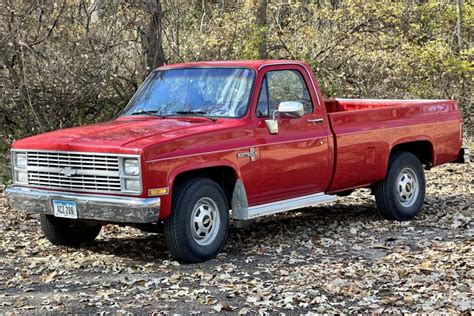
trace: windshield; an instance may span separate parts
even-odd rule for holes
[[[240,68],[188,68],[182,69],[157,70],[150,75],[131,100],[122,115],[152,114],[165,116],[172,115],[185,115],[200,114],[212,117],[241,117],[246,113],[254,75],[252,70]]]

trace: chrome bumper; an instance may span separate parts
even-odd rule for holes
[[[110,196],[94,195],[49,191],[16,186],[11,186],[5,189],[5,194],[12,208],[24,211],[30,213],[53,214],[52,199],[75,201],[77,206],[78,218],[83,219],[102,221],[114,223],[154,223],[158,221],[160,206],[160,198],[141,198]]]

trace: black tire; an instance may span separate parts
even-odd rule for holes
[[[45,236],[52,244],[60,246],[77,246],[83,243],[88,243],[93,242],[100,232],[102,225],[79,220],[60,218],[55,217],[52,215],[41,214],[40,219],[42,231]]]
[[[215,182],[207,178],[197,177],[188,180],[179,185],[173,193],[172,211],[170,217],[165,221],[164,226],[165,236],[171,255],[178,260],[187,263],[194,263],[203,262],[216,257],[224,245],[227,237],[229,226],[229,209],[226,197],[221,187]]]
[[[382,216],[391,220],[405,221],[413,219],[419,212],[423,206],[425,194],[425,180],[424,171],[421,163],[417,157],[411,153],[407,152],[396,152],[390,159],[387,174],[385,179],[377,183],[373,186],[377,206]]]

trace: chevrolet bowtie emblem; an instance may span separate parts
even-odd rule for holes
[[[255,149],[256,148],[251,148],[250,147],[249,152],[236,153],[238,158],[242,158],[249,157],[251,162],[256,160],[257,152]]]
[[[60,173],[63,175],[67,177],[70,177],[76,174],[77,170],[75,169],[69,168],[71,167],[67,167],[62,169],[61,168]]]

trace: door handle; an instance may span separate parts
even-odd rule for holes
[[[308,119],[307,122],[309,123],[313,123],[322,124],[324,120],[323,118],[319,118],[315,119]]]

